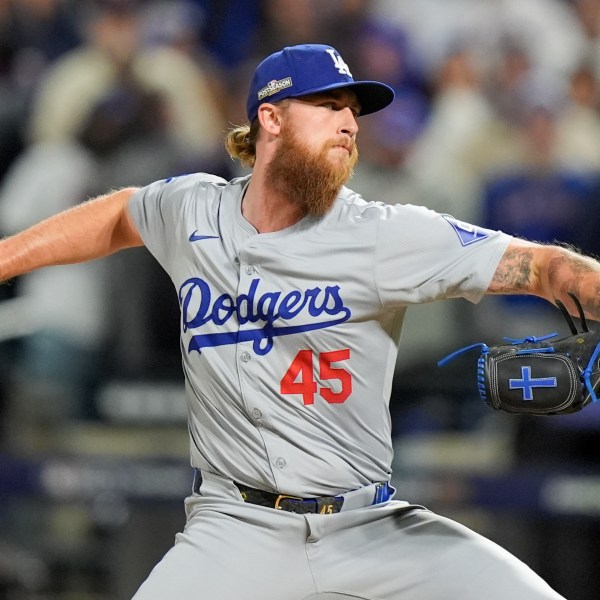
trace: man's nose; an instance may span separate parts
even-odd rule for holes
[[[356,116],[353,112],[349,107],[344,107],[340,112],[342,119],[340,127],[340,132],[348,135],[353,138],[357,133],[359,129]]]

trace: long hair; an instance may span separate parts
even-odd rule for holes
[[[232,159],[239,160],[242,166],[247,167],[253,167],[256,159],[256,143],[260,127],[259,119],[254,119],[252,123],[237,126],[229,130],[225,139],[225,146],[228,153]]]
[[[225,139],[225,146],[228,153],[232,159],[239,160],[242,166],[247,167],[253,167],[256,160],[256,144],[261,128],[259,119],[255,118],[252,123],[236,126],[229,130]],[[276,103],[280,111],[287,111],[290,103],[290,99],[286,98]]]

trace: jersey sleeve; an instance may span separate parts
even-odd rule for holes
[[[128,209],[132,218],[145,245],[163,267],[170,273],[170,266],[182,244],[182,236],[187,237],[186,226],[199,210],[197,204],[200,200],[194,190],[204,183],[226,184],[225,179],[212,175],[199,173],[157,181],[137,191],[129,201]]]
[[[408,205],[385,206],[383,216],[380,220],[377,233],[375,271],[379,294],[384,305],[394,306],[436,301],[440,299],[461,297],[475,303],[479,301],[488,288],[497,266],[512,237],[502,232],[485,229],[438,213],[423,207]]]

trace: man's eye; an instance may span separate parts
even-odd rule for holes
[[[331,110],[338,111],[343,110],[347,105],[333,101],[329,101],[327,102],[321,102],[318,106]],[[358,117],[360,113],[360,110],[351,106],[347,106],[349,107],[354,117]]]

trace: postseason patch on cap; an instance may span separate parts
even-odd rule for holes
[[[490,230],[482,228],[476,226],[456,219],[448,215],[442,215],[445,220],[450,224],[456,233],[460,241],[462,246],[466,246],[482,240],[490,236],[493,232]]]
[[[273,80],[269,82],[266,86],[259,90],[257,95],[259,100],[261,100],[274,94],[284,89],[288,88],[292,86],[292,77],[287,77],[280,80]]]

